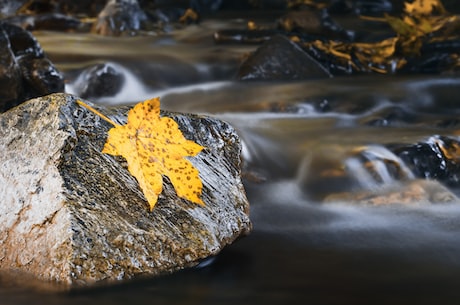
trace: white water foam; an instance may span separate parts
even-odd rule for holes
[[[227,81],[216,81],[193,84],[181,86],[171,87],[164,89],[153,89],[149,88],[143,83],[141,79],[124,66],[113,62],[107,62],[106,65],[111,67],[119,73],[124,76],[124,83],[121,89],[116,95],[97,98],[92,99],[92,102],[109,105],[128,104],[136,103],[154,97],[163,97],[172,94],[185,94],[196,91],[207,91],[218,90],[229,85],[231,83]],[[74,82],[66,84],[65,91],[70,94],[78,95],[82,94],[76,89],[87,82],[83,72]]]
[[[360,155],[365,158],[365,160],[369,162],[372,167],[373,172],[377,177],[372,176],[369,171],[369,165],[364,164],[358,157],[351,157],[344,161],[348,173],[365,189],[374,189],[377,187],[384,185],[390,185],[396,183],[395,177],[392,176],[388,168],[387,163],[391,163],[398,167],[400,171],[401,178],[408,179],[414,179],[415,176],[403,161],[386,147],[378,145],[368,145],[360,148]]]

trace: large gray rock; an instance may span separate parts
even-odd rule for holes
[[[0,116],[0,236],[0,269],[14,269],[28,272],[40,278],[70,285],[84,285],[103,280],[119,280],[141,275],[158,275],[198,264],[202,259],[214,255],[241,235],[249,233],[251,225],[248,215],[249,206],[240,177],[240,141],[233,128],[221,121],[207,117],[169,113],[162,113],[175,119],[186,137],[207,148],[191,160],[199,170],[203,183],[203,207],[178,198],[171,184],[165,179],[163,192],[154,210],[150,212],[146,201],[134,177],[127,171],[124,159],[101,153],[110,125],[89,111],[75,104],[75,97],[64,94],[54,94],[26,102]],[[103,111],[119,122],[125,122],[127,107]]]

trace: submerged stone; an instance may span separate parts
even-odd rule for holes
[[[334,203],[338,202],[362,205],[380,206],[387,205],[402,205],[415,206],[437,204],[457,203],[460,201],[458,197],[439,182],[438,181],[417,179],[415,180],[401,182],[396,185],[388,185],[375,190],[365,190],[357,192],[347,192],[331,194],[324,199],[324,203]]]
[[[249,206],[240,177],[240,141],[232,126],[213,118],[173,113],[161,113],[176,120],[185,137],[207,148],[191,160],[199,172],[204,185],[202,198],[206,206],[196,205],[178,197],[167,178],[163,183],[163,191],[153,212],[149,212],[148,205],[134,177],[127,171],[124,158],[101,154],[110,124],[75,103],[76,97],[64,94],[54,94],[28,101],[0,116],[0,167],[0,192],[2,200],[0,207],[0,268],[24,271],[44,280],[54,281],[72,286],[86,285],[104,280],[111,281],[127,279],[143,275],[154,276],[197,265],[201,260],[216,254],[226,245],[250,231]],[[128,107],[100,110],[118,122],[124,123]]]

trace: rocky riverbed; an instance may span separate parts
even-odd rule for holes
[[[64,293],[44,293],[45,288],[56,288],[17,274],[3,273],[0,278],[0,299],[7,304],[28,304],[32,301],[45,304],[109,303],[120,304],[128,301],[145,304],[155,301],[172,304],[208,303],[321,304],[384,304],[403,301],[408,304],[450,303],[457,298],[460,247],[457,242],[460,212],[458,194],[458,112],[457,93],[459,86],[455,30],[445,44],[428,43],[408,60],[364,65],[370,54],[344,61],[343,50],[357,51],[355,43],[381,42],[395,34],[388,24],[362,17],[402,16],[404,4],[396,1],[302,1],[289,8],[280,5],[280,1],[209,1],[187,1],[170,5],[158,2],[150,11],[139,1],[136,15],[142,23],[126,22],[126,32],[113,33],[108,26],[92,27],[108,19],[98,18],[106,3],[93,5],[94,12],[78,13],[70,11],[61,32],[50,28],[37,20],[54,20],[59,7],[46,7],[28,6],[28,11],[38,16],[34,27],[22,16],[10,16],[15,24],[29,27],[44,53],[63,76],[66,91],[105,107],[123,104],[131,104],[160,95],[163,110],[202,115],[227,122],[242,140],[242,180],[249,201],[253,232],[195,268],[155,279],[136,281],[116,287]],[[449,16],[457,14],[455,2],[442,1]],[[294,54],[303,61],[289,66],[284,54]],[[310,76],[302,64],[307,61],[306,67],[315,67]],[[327,50],[333,50],[336,57],[325,56]],[[330,41],[340,41],[341,45],[325,45]]]

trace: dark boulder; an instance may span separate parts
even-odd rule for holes
[[[60,92],[64,91],[64,82],[63,77],[50,60],[45,55],[39,44],[31,33],[17,26],[3,22],[0,22],[0,47],[1,51],[0,58],[0,78],[1,82],[0,89],[0,113],[19,104],[27,99],[55,92]]]
[[[299,47],[296,43],[281,35],[277,35],[262,45],[243,62],[238,72],[238,78],[242,80],[295,80],[308,79],[327,78],[332,75],[319,63]]]
[[[425,141],[416,144],[398,145],[390,145],[389,149],[393,151],[406,165],[411,170],[415,176],[422,178],[438,180],[448,185],[455,187],[460,186],[460,142],[454,138],[443,136],[433,136]]]
[[[98,98],[110,96],[114,96],[121,91],[125,81],[125,77],[123,73],[117,65],[109,63],[101,63],[87,68],[78,76],[73,85],[75,94],[84,98]]]

